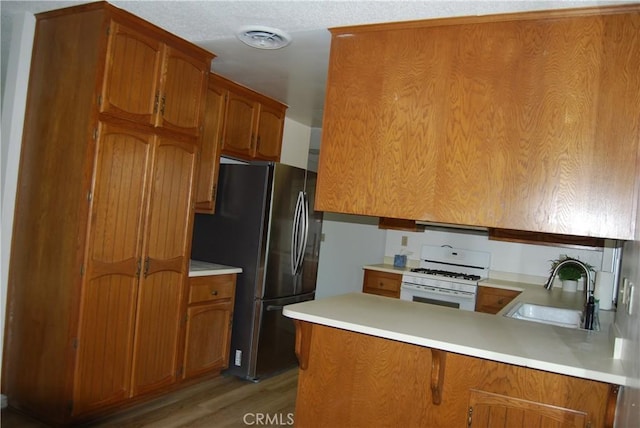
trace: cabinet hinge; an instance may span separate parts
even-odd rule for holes
[[[158,110],[159,102],[159,94],[160,93],[156,92],[154,102],[154,108],[153,110],[154,114],[157,114]]]
[[[73,413],[73,410],[74,404],[73,400],[69,400],[67,403],[67,410],[69,415]]]
[[[89,191],[87,194],[87,201],[90,202],[92,201],[92,191]]]
[[[98,127],[94,128],[93,133],[93,139],[95,142],[98,138],[99,132],[98,133],[98,128],[96,128]]]
[[[97,103],[98,107],[101,107],[102,101],[102,95],[98,95],[97,99]]]
[[[72,346],[74,350],[77,350],[78,348],[78,339],[76,338],[74,338],[72,342]]]
[[[80,275],[83,276],[84,276],[84,265],[81,265],[80,270]]]
[[[161,99],[161,104],[160,108],[161,116],[164,116],[165,112],[166,99],[166,95],[163,95]]]

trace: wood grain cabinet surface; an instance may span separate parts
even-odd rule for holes
[[[366,293],[379,295],[389,297],[400,298],[400,291],[402,276],[401,274],[396,274],[368,269],[364,269],[363,292]]]
[[[219,77],[210,72],[208,82],[204,122],[201,146],[198,178],[196,183],[195,194],[195,212],[213,214],[215,211],[215,206],[222,139],[223,127],[225,122],[226,106],[228,95],[228,89],[219,84]]]
[[[219,78],[220,82],[225,85],[228,90],[228,98],[226,108],[226,116],[222,140],[222,154],[249,160],[263,160],[276,162],[280,160],[286,105],[224,78]]]
[[[187,323],[186,330],[183,378],[188,379],[223,370],[228,368],[235,292],[236,274],[220,275],[189,278],[189,305],[187,309]]]
[[[286,106],[279,103],[214,73],[210,73],[209,76],[199,170],[196,188],[196,212],[210,214],[215,213],[215,206],[220,154],[244,160],[263,160],[276,162],[280,160]]]
[[[638,108],[640,88],[640,5],[633,5],[406,22],[331,29],[332,35],[315,208],[329,211],[453,224],[570,235],[633,239],[638,192],[640,131]]]
[[[111,20],[108,28],[109,36],[105,76],[100,102],[100,112],[118,117],[196,136],[200,134],[204,107],[202,100],[209,72],[210,60],[199,55],[190,54],[191,48],[180,45],[164,43],[156,34],[145,31],[138,26],[130,26],[124,25],[116,20]]]
[[[297,321],[296,347],[300,365],[295,415],[296,426],[313,427],[341,426],[466,427],[530,427],[535,426],[564,427],[613,427],[618,386],[496,362],[306,322]]]
[[[476,298],[476,302],[475,311],[496,314],[521,293],[515,290],[511,290],[493,287],[482,286],[478,286],[478,290]]]
[[[16,216],[9,275],[8,302],[12,315],[7,323],[3,363],[3,392],[8,395],[9,405],[56,426],[82,421],[177,386],[183,351],[182,342],[193,211],[193,192],[208,70],[213,55],[109,4],[99,2],[36,15],[36,28],[16,200]]]

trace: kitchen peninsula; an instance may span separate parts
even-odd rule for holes
[[[607,332],[591,332],[509,319],[503,316],[457,310],[371,295],[355,293],[288,306],[283,313],[297,321],[297,350],[301,367],[295,420],[299,426],[366,425],[439,426],[462,426],[471,420],[468,426],[482,426],[483,418],[495,417],[499,407],[509,409],[504,417],[518,416],[519,423],[513,422],[507,426],[523,426],[535,417],[555,421],[572,421],[572,425],[556,426],[612,426],[618,387],[628,382],[620,361],[613,358],[612,346]]]

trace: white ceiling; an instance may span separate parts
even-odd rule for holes
[[[110,1],[115,5],[211,51],[217,55],[211,70],[289,105],[287,117],[308,126],[321,127],[330,37],[327,28],[351,25],[446,17],[561,8],[593,6],[626,2],[622,1],[609,2],[592,0],[575,1],[505,0],[499,1],[463,0],[451,1],[439,0],[417,1],[408,0],[386,1],[368,1],[362,0],[340,1],[326,0],[322,1],[302,0],[274,1],[262,0],[246,1],[242,0],[230,1],[215,0],[205,1],[161,1],[140,0],[136,1]],[[84,1],[0,1],[2,38],[2,72],[5,73],[13,19],[22,12],[36,13],[88,2]],[[235,32],[244,25],[261,25],[279,28],[292,36],[293,40],[289,46],[278,50],[260,50],[246,46],[235,38]]]

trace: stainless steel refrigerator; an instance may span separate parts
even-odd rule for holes
[[[192,259],[240,267],[244,270],[237,279],[230,358],[228,373],[254,381],[296,365],[297,361],[294,353],[295,331],[292,320],[282,315],[282,309],[285,305],[314,299],[323,214],[312,210],[315,193],[316,173],[278,163],[226,164],[220,165],[215,215],[196,214],[193,232]]]

